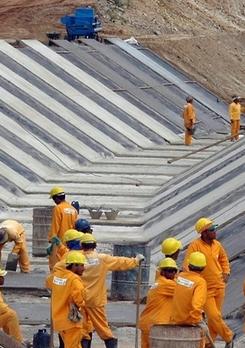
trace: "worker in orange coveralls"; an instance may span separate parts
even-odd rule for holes
[[[229,113],[231,125],[231,141],[234,141],[239,139],[240,124],[241,110],[240,98],[237,96],[232,96],[232,103],[230,103],[229,108]]]
[[[27,249],[25,235],[25,231],[23,225],[18,222],[14,220],[4,220],[0,225],[0,253],[5,243],[10,242],[14,242],[14,246],[12,250],[12,253],[16,254],[20,257],[19,258],[18,260],[21,272],[26,273],[30,272],[30,263]]]
[[[77,219],[77,215],[78,215],[77,211],[70,203],[65,200],[65,194],[63,188],[59,187],[53,187],[50,192],[50,196],[54,201],[56,205],[53,209],[52,216],[51,227],[48,235],[48,239],[51,244],[47,250],[49,257],[49,266],[52,271],[54,264],[58,261],[56,253],[57,251],[57,247],[62,239],[65,232],[70,229],[74,228],[75,222]]]
[[[196,120],[196,114],[195,109],[193,105],[193,97],[189,96],[186,99],[187,104],[184,105],[183,115],[185,131],[185,145],[191,145],[192,143],[192,137]]]
[[[81,342],[84,332],[83,327],[85,318],[86,321],[86,314],[84,311],[86,292],[84,285],[81,279],[84,269],[84,265],[86,262],[86,258],[81,252],[75,251],[71,251],[66,256],[65,262],[66,264],[66,268],[57,270],[52,273],[47,277],[46,284],[47,288],[51,290],[52,319],[54,330],[60,334],[64,343],[64,348],[82,348]]]
[[[221,336],[226,343],[225,348],[232,348],[234,344],[233,342],[234,334],[222,319],[222,309],[225,293],[225,287],[229,277],[230,271],[229,261],[226,252],[220,242],[216,240],[216,230],[219,225],[215,225],[213,221],[207,218],[200,218],[197,222],[195,226],[196,231],[202,236],[192,242],[191,241],[186,253],[183,268],[187,270],[188,261],[189,257],[192,252],[199,251],[205,255],[207,261],[207,265],[201,274],[207,283],[207,291],[208,289],[207,300],[204,309],[208,319],[208,325],[211,337],[214,341],[218,335]]]
[[[159,266],[160,274],[157,281],[151,288],[148,293],[147,298],[146,306],[140,316],[139,325],[140,330],[141,328],[141,348],[150,348],[149,333],[152,326],[155,325],[165,324],[169,323],[171,311],[172,311],[172,303],[174,291],[176,283],[174,279],[177,272],[177,266],[175,261],[171,258],[165,258],[159,262]]]
[[[161,245],[161,250],[163,254],[164,254],[166,258],[170,258],[176,261],[177,261],[179,253],[182,248],[182,245],[181,241],[180,241],[175,238],[174,238],[171,237],[164,240]],[[155,280],[157,280],[160,274],[159,266],[156,270]]]
[[[5,333],[12,337],[17,341],[24,344],[23,339],[23,337],[20,329],[19,322],[16,312],[12,309],[5,303],[1,294],[0,292],[0,328],[2,328]],[[0,286],[3,286],[4,282],[4,276],[8,273],[5,271],[0,269]]]
[[[177,285],[176,285],[173,298],[173,303],[171,316],[170,321],[172,324],[181,325],[198,325],[202,326],[204,324],[202,314],[204,306],[207,296],[207,285],[205,281],[200,274],[206,267],[206,258],[204,254],[198,251],[190,254],[188,261],[188,271],[179,273],[179,274],[176,280]],[[204,336],[200,347],[204,347],[205,343]]]
[[[144,256],[140,254],[133,258],[113,256],[106,254],[98,253],[96,250],[96,240],[93,234],[89,233],[85,233],[81,239],[83,252],[87,259],[88,263],[83,274],[82,279],[83,280],[87,291],[86,306],[86,310],[95,330],[100,337],[104,341],[107,348],[117,348],[117,339],[113,335],[108,323],[105,310],[105,306],[107,302],[106,276],[109,271],[125,271],[137,267],[142,260],[144,260]]]

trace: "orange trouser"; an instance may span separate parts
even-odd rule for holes
[[[19,264],[21,271],[26,273],[30,272],[30,263],[27,248],[26,244],[25,237],[23,237],[23,242],[18,254],[19,254]]]
[[[240,124],[240,120],[233,120],[231,123],[231,140],[235,140],[234,139],[238,140],[239,138]]]
[[[83,335],[83,329],[79,327],[75,327],[67,330],[61,331],[59,333],[62,338],[64,345],[65,348],[82,348],[81,343],[81,342]]]
[[[108,324],[108,323],[105,310],[105,306],[102,306],[98,307],[86,307],[86,311],[88,314],[94,328],[94,329],[102,340],[105,340],[114,337],[112,332]]]
[[[224,300],[225,291],[224,287],[220,289],[209,289],[206,303],[204,307],[204,310],[207,316],[208,320],[208,325],[210,333],[211,336],[214,341],[216,337],[218,335],[222,337],[225,342],[230,342],[233,336],[233,333],[223,320],[221,312],[222,312],[222,308]]]
[[[0,314],[0,326],[6,334],[7,334],[12,337],[19,342],[21,342],[23,341],[23,337],[20,330],[19,321],[16,312],[10,308],[8,308],[5,313]]]
[[[185,145],[191,145],[192,143],[192,136],[191,132],[186,129],[185,132]]]
[[[57,251],[58,249],[56,245],[53,245],[53,247],[51,255],[49,255],[49,267],[50,271],[52,271],[54,267],[54,266],[59,260],[58,256],[57,255]]]

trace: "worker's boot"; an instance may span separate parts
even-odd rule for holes
[[[91,342],[93,341],[85,339],[84,339],[83,338],[81,342],[82,348],[91,348]]]
[[[105,347],[108,348],[117,348],[118,345],[117,344],[118,340],[115,338],[109,338],[111,339],[104,340],[105,344]]]

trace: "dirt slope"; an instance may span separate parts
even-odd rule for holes
[[[64,31],[64,27],[59,24],[59,19],[63,14],[71,13],[73,9],[84,4],[92,5],[96,7],[104,26],[104,33],[125,37],[134,36],[141,42],[188,72],[196,80],[200,81],[219,95],[228,100],[231,94],[238,93],[245,96],[245,86],[244,82],[245,70],[245,0],[106,0],[94,0],[90,1],[72,0],[2,0],[0,10],[0,38],[37,38],[41,40],[46,40],[45,32],[55,30]]]

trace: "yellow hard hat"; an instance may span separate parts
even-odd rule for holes
[[[87,259],[86,258],[81,252],[77,251],[70,251],[67,255],[65,261],[65,262],[67,265],[72,264],[85,264],[87,263]]]
[[[161,260],[160,260],[159,264],[159,268],[173,268],[177,270],[178,268],[176,263],[173,259],[168,257],[169,258],[165,258]]]
[[[50,198],[52,198],[57,195],[61,195],[63,194],[64,196],[65,192],[64,194],[64,189],[61,187],[56,186],[54,187],[50,190]]]
[[[88,233],[84,233],[81,239],[81,243],[96,243],[96,238],[92,235],[94,234]]]
[[[195,230],[196,228],[197,233],[201,233],[213,225],[213,221],[212,220],[208,218],[203,217],[201,218],[197,221],[195,225]]]
[[[71,229],[67,230],[64,234],[63,239],[63,243],[64,243],[74,240],[81,240],[84,234],[85,233],[79,232],[78,231],[74,229]]]
[[[0,277],[2,277],[6,276],[7,272],[8,271],[4,270],[0,269]]]
[[[206,258],[204,254],[200,252],[197,251],[190,254],[190,256],[188,260],[188,264],[193,266],[202,268],[206,266]]]
[[[182,248],[182,243],[178,240],[174,238],[167,238],[162,242],[161,247],[162,253],[166,255],[171,255],[175,253],[178,250]]]

